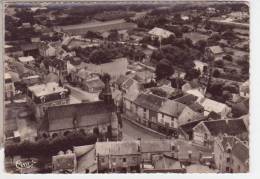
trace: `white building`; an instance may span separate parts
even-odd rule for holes
[[[14,89],[14,84],[12,80],[11,75],[9,73],[5,73],[4,75],[5,83],[5,100],[7,100],[11,98],[14,94],[15,88]]]
[[[33,66],[35,63],[35,61],[34,57],[30,56],[25,56],[23,57],[19,57],[18,60],[25,65],[28,65]]]
[[[152,38],[158,38],[160,40],[167,38],[172,35],[176,35],[174,33],[164,29],[156,27],[153,28],[153,29],[148,32],[148,34],[150,34]]]

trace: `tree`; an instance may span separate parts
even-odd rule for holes
[[[216,60],[218,61],[214,61],[216,62],[214,63],[216,67],[223,68],[224,67],[224,63],[223,60]]]
[[[87,31],[87,32],[84,36],[84,38],[95,39],[102,39],[102,38],[98,33],[91,31]]]
[[[151,56],[151,59],[153,59],[159,62],[161,60],[165,57],[164,56],[162,52],[163,51],[157,50],[153,51],[153,52]]]
[[[223,56],[223,60],[226,60],[232,62],[233,61],[233,57],[232,56],[228,54],[228,55]]]
[[[151,91],[152,93],[161,97],[166,97],[167,95],[166,91],[163,90],[159,88],[152,88]]]
[[[90,62],[91,62],[95,64],[100,64],[110,62],[110,58],[109,60],[108,55],[104,50],[100,49],[99,50],[95,50],[90,53],[89,58]]]
[[[220,77],[221,73],[220,74],[219,70],[215,69],[213,73],[213,77],[217,78]]]
[[[200,40],[196,42],[195,45],[195,49],[196,47],[199,51],[200,50],[201,53],[204,53],[205,51],[205,49],[207,45],[207,41],[205,40]]]
[[[174,73],[174,71],[172,67],[170,62],[168,60],[164,59],[163,60],[162,59],[156,67],[156,72],[155,70],[156,78],[158,80],[168,77]]]
[[[114,41],[120,40],[119,39],[119,34],[117,30],[111,30],[109,35],[108,38],[109,40]]]
[[[161,44],[164,45],[168,44],[172,44],[173,40],[174,42],[175,36],[173,35],[171,35],[167,38],[162,39]]]
[[[193,68],[189,70],[188,70],[185,76],[185,80],[186,78],[189,82],[190,81],[194,79],[196,79],[201,75],[200,70],[198,70]]]

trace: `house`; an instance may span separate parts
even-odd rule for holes
[[[226,104],[215,101],[208,98],[205,98],[199,101],[199,102],[204,108],[204,115],[207,116],[210,112],[214,112],[220,115],[222,119],[225,117],[231,112],[231,108],[228,106]]]
[[[246,81],[239,86],[239,92],[240,96],[245,98],[249,98],[249,80]]]
[[[94,102],[89,102],[73,104],[58,106],[48,108],[46,114],[46,118],[48,122],[48,132],[50,136],[65,135],[70,132],[75,130],[79,130],[83,131],[88,134],[93,133],[99,133],[106,134],[108,138],[117,137],[117,128],[112,124],[117,123],[117,116],[115,113],[115,108],[107,104],[103,101],[96,101]]]
[[[76,171],[77,162],[75,153],[73,153],[73,152],[69,150],[65,153],[62,151],[59,152],[58,155],[52,156],[52,167],[53,173],[75,173]]]
[[[27,56],[34,56],[34,57],[38,55],[39,55],[39,48],[38,43],[25,43],[27,44],[23,44],[19,47],[22,49],[24,55]]]
[[[134,78],[133,79],[140,83],[148,83],[154,80],[155,78],[155,73],[149,70],[140,70],[142,71],[137,71],[135,74]]]
[[[39,84],[31,86],[28,87],[27,92],[27,102],[32,109],[37,119],[41,119],[45,114],[46,111],[48,107],[53,106],[68,104],[69,102],[69,90],[62,87],[60,87],[57,83],[53,82],[49,82],[51,83],[43,84]]]
[[[198,97],[192,94],[185,94],[187,95],[183,95],[182,97],[175,99],[176,101],[188,106],[194,104],[198,99]]]
[[[158,128],[158,130],[171,135],[175,135],[175,137],[178,133],[177,130],[179,126],[179,117],[186,106],[181,103],[177,102],[173,100],[166,100],[161,106],[158,111],[157,118],[158,124],[157,122]]]
[[[97,142],[96,145],[96,157],[98,168],[98,172],[118,172],[122,173],[131,172],[140,172],[141,157],[140,152],[140,144],[136,141],[122,141],[118,142]]]
[[[156,27],[155,27],[149,31],[148,34],[151,35],[152,39],[158,38],[160,40],[170,37],[172,35],[176,36],[175,35],[174,33],[164,29]]]
[[[26,23],[22,23],[22,27],[25,28],[31,28],[31,24],[28,22]]]
[[[5,46],[4,50],[5,54],[11,57],[17,58],[23,56],[24,56],[24,54],[22,50],[19,46],[7,46],[7,47]]]
[[[97,172],[97,166],[95,145],[94,144],[92,145],[78,146],[74,146],[73,149],[74,154],[75,152],[77,162],[77,166],[76,173],[93,173]]]
[[[40,44],[39,52],[41,56],[46,57],[52,57],[56,56],[56,48],[55,48],[49,44],[43,43]]]
[[[204,93],[203,89],[199,88],[194,88],[196,89],[187,90],[186,93],[189,94],[196,96],[198,99],[197,98],[198,101],[204,98],[205,96],[204,97]]]
[[[65,76],[67,75],[66,61],[55,58],[52,59],[51,58],[48,62],[49,70],[50,73],[54,73],[55,74],[63,81]]]
[[[193,128],[202,121],[204,121],[208,118],[203,117],[203,118],[189,122],[179,126],[179,134],[180,132],[179,138],[184,138],[186,140],[192,140],[193,138]]]
[[[105,85],[99,77],[97,78],[91,79],[83,81],[83,87],[81,87],[85,90],[90,93],[97,93],[102,91],[102,90],[105,86]]]
[[[162,105],[166,100],[165,98],[160,97],[156,95],[150,94],[140,93],[137,97],[133,102],[133,113],[137,114],[136,115],[136,120],[140,123],[147,126],[152,127],[152,125],[158,125],[158,112]]]
[[[14,96],[15,92],[15,90],[14,83],[10,74],[8,73],[4,73],[4,81],[5,79],[4,84],[4,89],[5,97],[4,95],[5,100],[9,100]]]
[[[241,119],[226,119],[224,120],[202,121],[193,128],[193,143],[202,146],[212,149],[214,141],[216,136],[223,134],[227,134],[233,136],[238,136],[246,134],[248,134],[248,131],[243,120]]]
[[[23,57],[19,57],[18,60],[25,65],[27,65],[33,67],[35,64],[35,58],[32,56],[25,56]]]
[[[22,80],[27,86],[31,86],[36,84],[40,82],[40,76],[38,75],[33,75],[31,76],[23,77]]]
[[[48,133],[52,136],[61,135],[65,135],[69,132],[75,130],[80,130],[86,133],[93,133],[100,134],[98,133],[106,134],[107,138],[118,138],[118,119],[116,113],[116,109],[114,103],[114,99],[113,101],[111,90],[109,93],[109,84],[106,84],[104,93],[103,94],[103,100],[98,101],[73,104],[57,106],[48,108],[46,114],[46,121],[48,121]]]
[[[178,118],[178,126],[180,126],[193,121],[199,120],[203,118],[204,118],[203,112],[204,110],[202,106],[196,103],[192,104],[188,106],[185,106]]]
[[[211,47],[206,47],[205,52],[205,57],[206,59],[210,59],[219,60],[223,58],[221,57],[225,54],[224,53],[223,49],[219,46],[209,46]]]
[[[216,166],[218,170],[222,173],[245,173],[249,172],[249,147],[247,143],[247,142],[242,141],[236,137],[232,136],[220,136],[216,138],[214,145],[214,157]]]
[[[120,90],[125,93],[131,90],[139,90],[139,86],[140,87],[138,82],[130,77],[129,76],[121,75],[120,75],[118,79],[114,82],[116,83],[114,84],[116,89]]]
[[[144,140],[140,139],[140,147],[142,158],[143,163],[146,164],[152,164],[153,162],[153,157],[157,155],[158,156],[162,156],[160,155],[166,154],[174,157],[174,153],[175,153],[177,148],[174,142],[168,139],[152,140]]]
[[[195,67],[193,67],[201,72],[201,74],[202,74],[204,70],[204,69],[208,67],[208,64],[204,62],[198,60],[194,60]]]
[[[31,39],[30,39],[32,43],[36,43],[41,42],[41,41],[40,37],[31,37]]]

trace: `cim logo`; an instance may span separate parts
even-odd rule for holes
[[[36,162],[32,159],[27,159],[23,160],[20,160],[16,161],[16,167],[19,169],[32,168]]]

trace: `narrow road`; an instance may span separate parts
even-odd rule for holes
[[[123,134],[123,140],[134,140],[140,138],[148,140],[157,139],[159,139],[163,137],[157,134],[146,130],[141,127],[138,126],[134,124],[127,120],[123,119],[122,121],[123,125],[123,130],[122,128]]]

